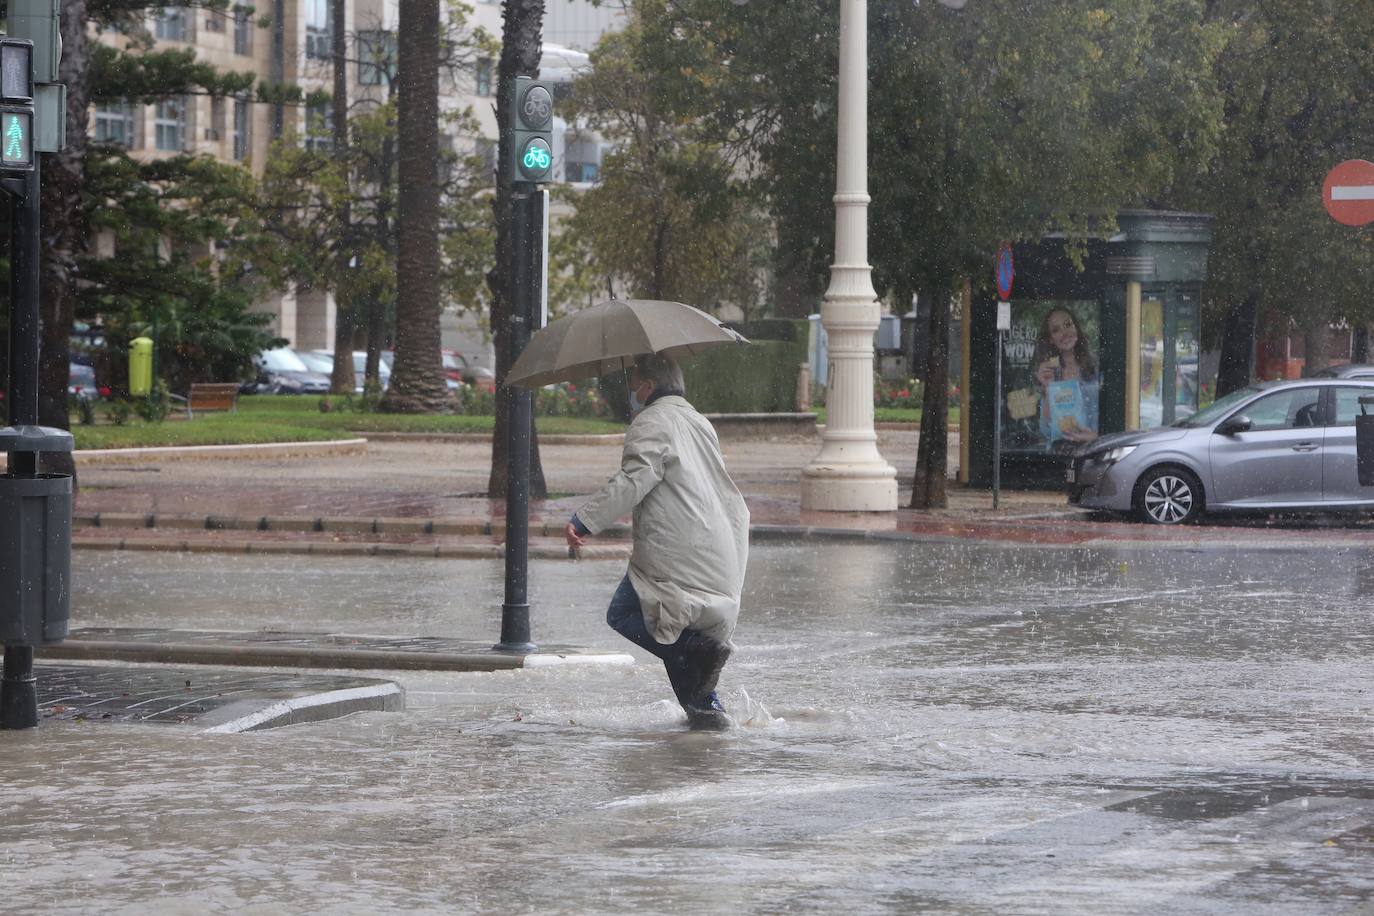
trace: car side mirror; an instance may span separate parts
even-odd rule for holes
[[[1253,423],[1251,419],[1243,415],[1238,415],[1229,419],[1217,427],[1215,433],[1229,436],[1248,431],[1252,429]]]

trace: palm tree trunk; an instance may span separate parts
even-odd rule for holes
[[[438,0],[400,0],[398,36],[398,195],[397,338],[391,384],[380,406],[386,411],[414,413],[443,411],[448,401],[440,354],[439,246],[438,239],[438,72],[440,20]]]

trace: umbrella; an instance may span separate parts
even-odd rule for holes
[[[677,360],[710,348],[733,343],[749,343],[742,335],[721,326],[717,320],[695,308],[677,302],[650,300],[608,300],[558,319],[534,334],[506,377],[506,384],[534,388],[553,383],[602,375],[628,367],[637,355],[655,353]]]

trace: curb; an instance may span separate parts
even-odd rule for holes
[[[368,441],[365,437],[352,439],[305,442],[266,443],[231,445],[168,446],[116,449],[82,449],[74,452],[75,460],[83,464],[132,459],[262,458],[283,457],[298,455],[349,455],[366,453]]]
[[[437,652],[274,645],[184,643],[150,643],[125,641],[70,639],[65,642],[44,647],[39,653],[43,661],[117,661],[141,663],[339,669],[480,672],[566,665],[602,665],[633,666],[635,661],[632,655],[617,652],[503,653],[490,650],[483,652]]]
[[[482,519],[417,519],[413,518],[293,516],[160,515],[156,513],[133,513],[100,512],[73,515],[73,528],[146,529],[267,531],[299,533],[373,534],[502,537],[505,531],[505,523]],[[562,537],[566,520],[530,522],[529,537]],[[631,526],[616,524],[605,528],[601,537],[628,538],[631,534]]]
[[[171,552],[267,555],[401,557],[433,559],[503,559],[506,553],[504,544],[406,544],[338,542],[311,542],[303,543],[241,540],[214,542],[166,538],[150,539],[114,539],[73,537],[73,549],[101,551]],[[630,544],[590,545],[579,550],[576,560],[624,560],[630,557]],[[529,545],[528,556],[534,559],[569,559],[567,546]]]
[[[425,442],[490,443],[493,435],[486,433],[452,433],[366,432],[367,438],[373,441],[404,442]],[[623,445],[625,435],[619,433],[597,434],[541,434],[537,437],[540,445]]]

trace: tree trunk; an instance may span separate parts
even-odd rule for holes
[[[1232,306],[1225,318],[1218,375],[1215,395],[1219,398],[1241,388],[1250,383],[1254,365],[1255,338],[1258,294],[1252,291],[1243,301]]]
[[[398,32],[398,194],[397,331],[394,364],[389,388],[380,405],[386,411],[410,413],[442,412],[448,401],[440,353],[438,203],[440,192],[438,177],[438,74],[440,17],[438,0],[400,0]]]
[[[67,390],[69,374],[69,341],[75,317],[75,265],[77,257],[85,251],[89,234],[82,201],[90,92],[87,80],[90,70],[86,0],[64,0],[60,12],[60,29],[63,48],[58,78],[67,85],[66,148],[59,153],[42,154],[40,287],[39,300],[42,327],[39,372],[40,424],[68,429]],[[70,453],[51,453],[44,456],[44,467],[55,472],[76,474]]]
[[[944,508],[947,503],[946,487],[947,475],[948,359],[950,297],[947,291],[939,290],[930,295],[928,356],[923,377],[923,393],[921,427],[910,508]]]
[[[348,104],[346,7],[345,0],[333,0],[331,11],[333,88],[332,109],[332,129],[333,157],[340,163],[348,162]],[[338,394],[350,394],[354,391],[355,379],[352,356],[354,334],[357,322],[356,305],[346,301],[340,290],[349,288],[350,284],[336,284],[334,293],[336,312],[333,367],[331,375],[331,391]],[[355,266],[352,239],[349,194],[344,193],[340,216],[344,231],[344,242],[337,253],[337,276],[342,277]],[[351,185],[351,175],[344,171],[344,181]]]
[[[1304,366],[1303,377],[1310,377],[1317,371],[1325,367],[1328,363],[1327,344],[1329,331],[1325,324],[1307,329],[1304,334]]]
[[[773,280],[774,312],[778,317],[803,318],[817,312],[825,289],[817,286],[809,264],[809,244],[799,220],[781,216],[776,219],[778,242],[773,257]]]
[[[511,168],[513,137],[509,129],[508,99],[516,76],[537,76],[542,48],[543,0],[504,0],[502,47],[498,65],[497,117],[499,128],[497,187],[493,202],[496,237],[495,265],[486,277],[492,296],[490,323],[494,337],[497,380],[503,383],[513,361],[509,323],[513,299],[510,285],[512,250],[512,186],[514,178]],[[497,396],[488,494],[491,499],[505,498],[508,461],[507,436],[509,421],[503,397]],[[547,486],[542,472],[537,433],[532,419],[530,450],[530,495],[533,500],[547,498]]]

